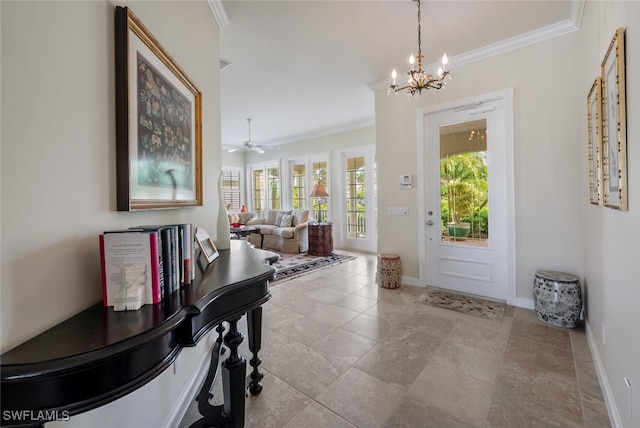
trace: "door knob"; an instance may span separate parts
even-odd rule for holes
[[[432,220],[430,220],[425,223],[429,226],[432,226],[434,224]]]

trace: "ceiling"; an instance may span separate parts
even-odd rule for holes
[[[208,0],[220,28],[220,58],[230,64],[221,71],[222,149],[242,145],[248,138],[247,118],[252,118],[251,139],[263,146],[285,144],[374,124],[374,90],[390,85],[390,72],[395,67],[401,75],[408,68],[408,55],[417,53],[417,3],[411,0],[309,1],[294,0],[280,1]],[[568,1],[538,1],[422,0],[422,49],[427,70],[435,69],[443,52],[450,58],[448,68],[455,77],[455,67],[488,56],[579,29],[584,0]]]

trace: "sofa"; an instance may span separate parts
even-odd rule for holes
[[[273,210],[269,209],[264,218],[258,218],[248,221],[246,225],[259,227],[261,233],[249,235],[249,242],[253,245],[259,248],[270,249],[286,253],[299,253],[308,251],[308,230],[309,210]]]
[[[258,216],[252,212],[239,212],[237,213],[228,213],[228,217],[230,225],[247,225],[248,222],[256,218]]]

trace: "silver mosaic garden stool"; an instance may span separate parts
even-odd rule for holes
[[[378,254],[378,263],[376,275],[376,282],[380,287],[393,289],[394,288],[399,288],[401,284],[401,260],[399,255],[388,253]]]
[[[576,276],[560,272],[546,271],[538,271],[535,275],[533,292],[534,298],[534,307],[539,320],[557,327],[568,328],[575,328],[579,320],[580,314],[582,307],[581,290],[578,278]]]

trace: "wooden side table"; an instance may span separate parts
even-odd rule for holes
[[[331,256],[333,253],[332,224],[323,223],[308,224],[308,233],[309,245],[308,254],[318,256]]]

